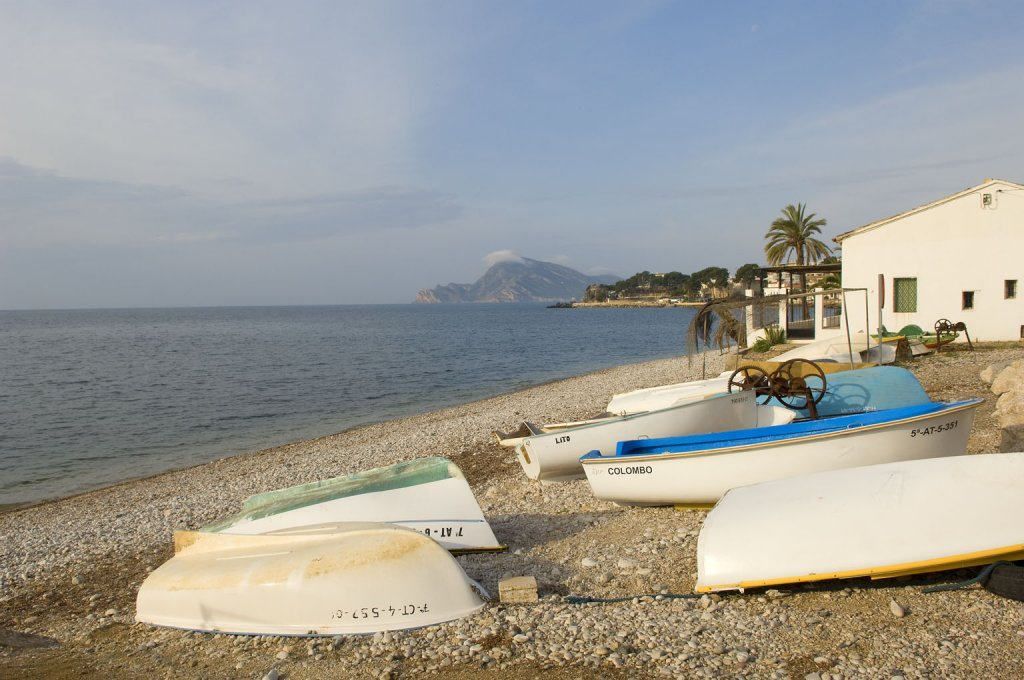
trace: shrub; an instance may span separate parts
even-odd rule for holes
[[[752,350],[759,353],[766,352],[776,345],[781,344],[786,342],[786,333],[784,329],[775,324],[765,327],[765,335],[757,340],[752,346]]]

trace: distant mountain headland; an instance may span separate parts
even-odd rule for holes
[[[595,283],[613,284],[619,277],[612,275],[587,275],[565,266],[518,256],[513,256],[494,263],[475,283],[469,284],[452,283],[418,291],[416,303],[512,302],[548,302],[582,298],[588,286]]]

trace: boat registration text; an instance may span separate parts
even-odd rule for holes
[[[910,437],[925,436],[935,434],[951,430],[956,428],[958,424],[957,419],[943,424],[920,428],[916,428],[910,431]]]

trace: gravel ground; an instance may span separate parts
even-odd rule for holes
[[[425,415],[379,424],[129,483],[0,516],[0,676],[73,677],[262,677],[272,670],[287,678],[412,676],[432,672],[448,679],[486,672],[508,677],[660,676],[838,678],[1024,676],[1024,606],[977,588],[924,596],[920,586],[938,579],[957,579],[973,572],[881,582],[853,581],[787,590],[675,600],[636,599],[613,605],[568,605],[563,595],[623,596],[656,592],[691,593],[696,570],[696,538],[705,513],[622,507],[592,499],[585,481],[543,487],[526,479],[511,453],[492,444],[489,432],[528,419],[538,421],[582,418],[602,409],[612,393],[699,377],[699,364],[673,359],[619,367]],[[494,594],[502,576],[530,574],[539,580],[542,599],[537,605],[490,605],[473,617],[421,630],[373,636],[295,639],[201,635],[133,625],[135,593],[145,574],[171,556],[170,535],[174,528],[194,528],[237,509],[244,496],[426,455],[450,456],[463,468],[507,553],[460,557],[465,570]],[[971,452],[994,451],[999,443],[992,412],[995,400],[977,374],[987,363],[1024,357],[1020,346],[949,352],[917,360],[912,367],[935,399],[986,396],[970,438]],[[711,357],[708,374],[717,372],[721,357]]]

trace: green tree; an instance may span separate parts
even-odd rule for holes
[[[741,266],[736,270],[734,277],[735,281],[744,283],[749,287],[753,282],[761,268],[758,264],[749,263]]]
[[[692,290],[696,293],[700,293],[702,285],[706,284],[711,287],[724,287],[729,281],[729,273],[727,269],[722,267],[711,266],[691,274],[690,281]]]

